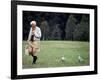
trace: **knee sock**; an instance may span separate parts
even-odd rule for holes
[[[37,57],[38,56],[33,56],[33,63],[36,63]]]

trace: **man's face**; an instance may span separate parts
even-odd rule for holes
[[[33,30],[37,27],[36,26],[35,24],[32,24],[32,28]]]

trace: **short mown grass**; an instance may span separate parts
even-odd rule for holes
[[[41,48],[39,53],[38,54],[38,58],[37,63],[32,65],[32,57],[27,55],[25,55],[24,48],[25,45],[27,44],[26,41],[23,41],[23,45],[22,58],[22,62],[23,68],[41,68],[56,67],[62,67],[77,66],[85,66],[89,65],[89,42],[72,41],[43,41],[39,42],[41,43]],[[79,62],[78,58],[79,54],[84,60],[83,62]],[[61,58],[63,56],[65,57],[65,61],[62,61]]]

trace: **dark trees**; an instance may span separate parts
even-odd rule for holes
[[[37,26],[41,28],[42,34],[42,38],[40,39],[45,40],[74,40],[85,41],[89,41],[89,14],[82,14],[66,13],[61,13],[41,12],[25,11],[23,11],[23,40],[27,40],[28,35],[30,27],[31,27],[30,24],[30,23],[32,20],[36,20],[37,22]]]

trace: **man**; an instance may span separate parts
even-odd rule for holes
[[[41,31],[39,27],[36,26],[36,21],[31,21],[30,24],[31,26],[28,38],[28,41],[27,39],[29,46],[28,48],[29,52],[29,56],[30,54],[33,58],[32,64],[35,64],[37,59],[37,53],[40,49],[40,43],[39,45],[41,36]]]

